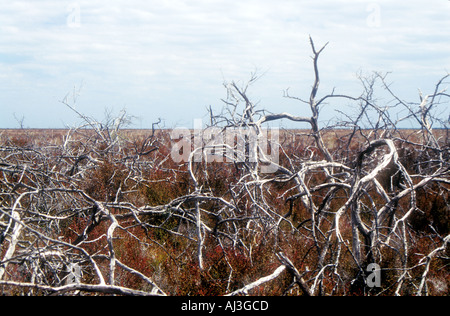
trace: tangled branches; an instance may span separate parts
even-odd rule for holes
[[[245,87],[234,83],[225,84],[227,94],[221,114],[210,113],[210,126],[192,131],[172,131],[157,129],[141,132],[122,129],[130,121],[125,113],[102,124],[77,112],[87,124],[78,128],[38,135],[30,131],[3,132],[0,137],[0,292],[9,295],[117,294],[122,295],[238,295],[245,294],[296,295],[363,295],[448,294],[449,256],[448,191],[450,186],[448,123],[435,116],[437,106],[448,101],[449,95],[441,87],[449,76],[442,78],[431,95],[421,96],[418,105],[403,101],[392,92],[385,76],[379,74],[361,79],[363,93],[356,97],[332,94],[319,97],[320,82],[318,63],[325,46],[318,50],[311,39],[314,67],[314,83],[308,100],[285,95],[309,106],[309,115],[298,116],[287,113],[268,113],[257,108],[246,94],[255,77]],[[331,100],[350,102],[357,111],[335,125],[320,129],[320,110]],[[397,108],[403,107],[404,117],[393,119],[389,107],[379,105],[373,94],[377,83],[391,95]],[[308,130],[290,130],[266,129],[262,124],[282,119],[309,126]],[[378,286],[371,286],[368,277],[374,264],[380,268]],[[421,129],[401,130],[396,127],[406,120],[414,120]],[[438,123],[446,129],[432,129]]]

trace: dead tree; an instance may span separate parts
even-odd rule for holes
[[[449,76],[444,76],[430,95],[420,94],[418,103],[407,102],[396,96],[386,76],[378,73],[360,78],[363,92],[358,97],[331,93],[322,96],[320,89],[319,59],[328,45],[318,49],[311,38],[314,85],[306,99],[284,95],[309,106],[307,112],[294,113],[268,113],[249,98],[248,90],[257,78],[254,74],[244,86],[235,82],[225,84],[227,95],[220,113],[210,112],[210,124],[206,128],[171,139],[169,132],[154,127],[143,135],[132,136],[121,129],[131,120],[123,111],[116,119],[109,114],[103,123],[79,113],[67,98],[62,102],[84,120],[81,126],[68,129],[56,145],[45,138],[29,142],[0,134],[0,293],[8,295],[68,295],[88,293],[107,295],[227,294],[231,295],[254,294],[344,295],[351,294],[423,295],[439,293],[429,285],[447,272],[449,232],[445,226],[428,221],[423,229],[415,216],[435,211],[434,217],[447,223],[449,182],[449,130],[439,130],[436,126],[448,128],[448,123],[439,114],[440,105],[448,102],[449,96],[442,87]],[[344,117],[335,127],[347,127],[341,131],[320,125],[320,109],[338,98],[350,103],[357,112],[340,114]],[[283,120],[308,124],[308,130],[284,131],[265,128],[265,123]],[[381,268],[381,289],[371,288],[367,278],[374,264]],[[381,105],[375,95],[376,86],[385,89],[395,102]],[[181,148],[180,141],[188,153],[185,161],[172,161],[170,154]],[[397,125],[412,119],[421,128],[407,132],[399,129]],[[431,211],[423,191],[439,202]],[[395,117],[389,110],[403,108],[404,117]]]

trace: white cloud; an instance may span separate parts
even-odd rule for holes
[[[298,94],[306,93],[310,87],[312,76],[308,35],[312,34],[318,45],[331,41],[321,60],[324,88],[354,87],[354,82],[349,82],[359,69],[392,71],[400,78],[409,78],[405,84],[422,84],[420,77],[443,74],[450,69],[449,18],[450,3],[442,0],[431,0],[424,5],[423,1],[416,0],[403,3],[384,0],[372,1],[341,1],[251,0],[235,2],[218,0],[118,1],[95,0],[63,1],[50,0],[26,1],[4,1],[0,6],[0,108],[7,107],[6,116],[0,117],[0,126],[14,126],[11,112],[23,113],[31,126],[59,125],[62,117],[67,121],[67,110],[60,107],[58,101],[75,85],[84,84],[80,105],[88,112],[100,116],[105,106],[119,108],[126,106],[132,114],[144,116],[147,125],[157,117],[191,120],[191,116],[202,116],[204,107],[210,104],[220,107],[220,100],[225,94],[221,86],[222,80],[245,80],[256,67],[267,74],[255,86],[255,97],[275,112],[288,104],[282,97],[282,89],[290,87]],[[45,110],[34,115],[26,111],[37,99]],[[79,10],[76,27],[68,23]],[[374,26],[368,22],[376,13]],[[50,121],[45,118],[52,113]]]

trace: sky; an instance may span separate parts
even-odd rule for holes
[[[309,36],[313,38],[318,48],[329,42],[320,59],[321,85],[319,96],[328,94],[335,88],[336,93],[359,95],[362,90],[357,73],[369,74],[374,71],[390,72],[391,88],[407,101],[418,102],[418,88],[425,93],[432,93],[437,82],[450,71],[450,0],[377,1],[349,0],[248,0],[234,1],[212,0],[113,0],[66,1],[62,0],[0,1],[0,128],[15,128],[21,126],[32,128],[58,128],[82,124],[80,118],[61,102],[65,100],[86,116],[103,120],[106,112],[118,114],[123,110],[134,117],[134,128],[148,128],[161,117],[163,127],[191,126],[194,119],[207,119],[207,107],[219,113],[224,105],[222,101],[227,95],[224,83],[234,81],[243,86],[255,72],[261,76],[248,90],[249,96],[258,107],[274,113],[285,112],[301,116],[311,115],[304,104],[282,97],[287,88],[291,95],[308,99],[314,77]],[[320,119],[325,123],[337,116],[337,110],[355,111],[349,106],[331,103],[323,107]]]

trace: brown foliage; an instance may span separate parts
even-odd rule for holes
[[[318,97],[320,83],[317,60],[324,47],[317,51],[312,40],[315,80],[309,99],[292,98],[309,106],[312,117],[295,116],[287,113],[267,114],[257,108],[246,95],[248,86],[239,87],[236,83],[227,84],[226,111],[218,115],[210,112],[211,124],[223,130],[238,128],[263,134],[262,123],[284,119],[309,124],[310,130],[280,130],[280,153],[276,172],[266,174],[261,172],[261,165],[267,162],[259,150],[256,161],[242,161],[233,156],[225,162],[172,161],[171,156],[171,131],[154,128],[150,131],[123,130],[119,127],[127,119],[125,115],[104,125],[84,116],[86,127],[53,131],[0,131],[0,295],[86,294],[161,295],[223,295],[227,294],[290,295],[449,295],[449,145],[448,130],[433,130],[429,122],[438,120],[431,110],[437,97],[449,97],[438,89],[445,77],[437,84],[435,93],[428,99],[422,97],[419,111],[393,95],[396,106],[403,106],[421,128],[416,130],[399,130],[388,112],[373,99],[373,86],[378,82],[391,94],[386,77],[379,74],[362,80],[364,91],[360,97],[329,95]],[[353,103],[360,112],[338,123],[337,127],[319,128],[319,112],[324,103],[338,97]],[[373,263],[381,268],[381,287],[370,286],[368,267]],[[75,267],[81,271],[71,282],[69,270]],[[238,154],[249,157],[248,149]],[[217,150],[227,144],[218,144]]]

